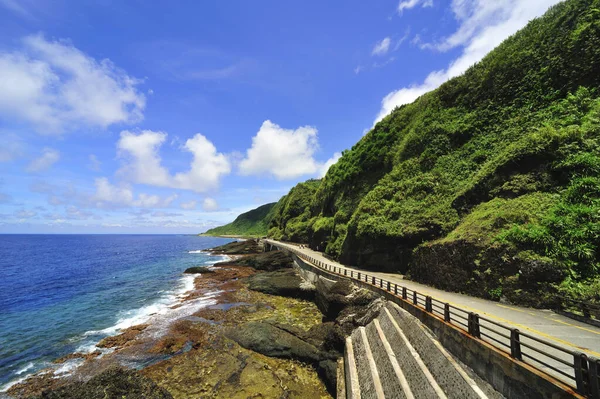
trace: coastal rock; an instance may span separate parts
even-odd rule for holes
[[[372,302],[378,296],[367,290],[359,288],[347,280],[342,280],[334,283],[333,285],[328,281],[324,279],[319,279],[316,284],[316,294],[315,301],[321,312],[325,315],[326,319],[332,320],[336,319],[341,312],[346,308],[352,306],[356,307],[365,306]]]
[[[227,330],[225,334],[229,338],[236,342],[243,347],[270,357],[294,359],[309,363],[316,363],[323,360],[323,354],[314,346],[306,342],[284,330],[265,322],[250,322],[243,325]]]
[[[248,285],[250,289],[256,291],[272,295],[276,295],[310,300],[314,298],[315,292],[313,288],[302,283],[304,280],[292,269],[287,269],[271,272],[265,272],[254,275],[248,279]]]
[[[133,370],[126,369],[119,367],[115,367],[105,371],[86,382],[76,382],[57,389],[43,392],[39,397],[41,399],[104,399],[109,398],[146,399],[172,399],[172,395],[163,388],[160,387],[150,379]]]
[[[261,253],[261,254],[245,256],[231,261],[221,262],[214,265],[217,266],[228,265],[241,266],[246,266],[251,267],[257,270],[266,271],[274,271],[293,267],[293,259],[289,254],[283,251],[270,251],[272,252]]]
[[[207,268],[208,267],[202,266],[194,266],[196,267],[191,267],[186,269],[184,272],[184,274],[201,274],[214,273],[214,271]]]
[[[107,348],[124,347],[132,341],[144,330],[150,325],[148,324],[140,324],[128,328],[118,335],[114,336],[107,337],[101,340],[96,346],[100,348]]]
[[[214,254],[229,255],[233,255],[256,254],[262,252],[262,247],[258,244],[256,240],[247,240],[243,241],[237,241],[213,248],[208,251]]]
[[[324,382],[328,390],[332,395],[336,392],[337,388],[337,361],[329,359],[319,362],[317,368],[317,372],[319,376]]]
[[[60,364],[61,364],[69,360],[76,359],[80,359],[89,360],[97,357],[102,354],[102,352],[98,350],[97,350],[90,353],[80,353],[78,352],[69,354],[53,361],[53,363]]]

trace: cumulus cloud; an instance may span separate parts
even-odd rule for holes
[[[203,210],[209,212],[213,212],[219,210],[219,206],[216,200],[212,198],[208,197],[203,200],[202,207]]]
[[[562,0],[500,0],[492,2],[485,0],[453,0],[451,7],[459,26],[456,32],[437,44],[428,46],[442,51],[457,47],[463,47],[461,55],[450,63],[447,69],[431,72],[421,84],[416,84],[396,90],[386,95],[382,101],[381,109],[376,118],[375,123],[382,119],[398,106],[412,102],[423,94],[436,88],[446,81],[462,74],[504,40],[522,28],[531,20],[541,15],[551,6]]]
[[[314,154],[318,148],[317,135],[317,129],[310,126],[305,126],[294,129],[285,129],[267,119],[252,140],[252,147],[248,149],[245,158],[238,164],[241,175],[260,175],[269,174],[274,176],[278,179],[290,179],[309,174],[315,174],[319,171],[321,166],[314,158]]]
[[[95,192],[89,199],[93,206],[100,208],[125,207],[135,207],[148,208],[167,207],[178,198],[178,194],[174,194],[165,198],[159,196],[142,193],[136,197],[131,187],[127,185],[118,186],[111,184],[107,178],[99,178],[95,180]]]
[[[48,169],[60,159],[60,154],[57,150],[50,148],[44,148],[41,156],[33,160],[28,166],[26,170],[31,173],[35,173],[44,171]]]
[[[402,14],[404,10],[412,9],[419,5],[424,8],[433,6],[433,0],[401,0],[397,8],[398,13]]]
[[[384,55],[389,51],[391,42],[391,38],[390,37],[386,37],[383,39],[375,45],[372,51],[372,55]]]
[[[228,158],[223,154],[218,152],[215,146],[202,134],[197,134],[184,144],[182,149],[194,155],[189,170],[172,175],[161,163],[159,149],[167,138],[167,133],[145,130],[138,134],[128,131],[123,131],[117,145],[119,152],[128,162],[124,167],[120,169],[119,173],[136,183],[190,190],[198,192],[205,192],[216,188],[221,178],[230,172],[231,168]]]
[[[197,205],[197,201],[193,200],[190,201],[181,203],[180,206],[182,209],[187,210],[191,210],[195,209]]]
[[[330,167],[338,162],[342,155],[340,152],[336,152],[330,159],[328,159],[322,167],[320,173],[319,178],[321,178],[325,176]]]
[[[11,52],[0,52],[0,115],[31,123],[40,133],[59,133],[78,126],[105,127],[117,123],[134,123],[142,120],[146,97],[135,88],[141,81],[129,76],[107,59],[98,61],[82,52],[66,41],[48,41],[41,35],[34,35],[23,38],[19,49]]]

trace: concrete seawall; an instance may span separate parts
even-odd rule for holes
[[[444,347],[507,398],[555,398],[582,397],[562,382],[522,362],[517,361],[484,341],[472,337],[462,330],[446,322],[441,318],[432,314],[401,299],[388,292],[363,281],[349,279],[358,286],[370,290],[384,297],[407,311],[418,319],[431,330]],[[296,265],[303,278],[314,283],[320,278],[332,282],[350,278],[334,274],[313,266],[292,253]]]

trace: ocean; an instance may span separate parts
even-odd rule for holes
[[[53,360],[73,352],[91,352],[96,349],[95,344],[104,337],[117,334],[120,330],[146,321],[152,317],[168,321],[172,306],[180,300],[183,293],[193,288],[193,276],[181,274],[185,269],[192,266],[210,265],[226,258],[208,255],[201,250],[231,242],[231,239],[182,235],[0,235],[0,392],[5,391],[12,385],[32,373],[51,365]],[[57,373],[66,373],[78,362],[66,362]],[[211,298],[205,298],[204,302],[196,302],[194,306],[211,303]]]

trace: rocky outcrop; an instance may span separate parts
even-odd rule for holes
[[[184,272],[184,274],[200,274],[213,273],[213,271],[203,266],[194,266],[196,267],[191,267],[186,269]]]
[[[262,271],[274,271],[282,269],[288,269],[293,267],[293,258],[286,252],[278,250],[259,254],[245,256],[234,260],[217,263],[215,266],[231,265],[236,266],[247,266]]]
[[[207,250],[213,254],[228,255],[233,255],[256,254],[262,252],[262,247],[260,247],[256,240],[247,240],[243,241],[237,241],[233,242],[220,246]]]
[[[295,270],[291,269],[287,269],[271,272],[265,272],[257,274],[248,278],[248,285],[250,289],[256,291],[272,295],[276,295],[310,300],[314,298],[315,292],[313,287],[305,283]]]
[[[359,288],[349,281],[344,280],[333,283],[320,277],[316,284],[316,294],[315,301],[317,305],[326,318],[330,320],[335,320],[342,311],[349,307],[363,307],[368,305],[377,298],[377,295],[367,290]]]
[[[103,339],[99,342],[96,346],[100,348],[111,348],[122,347],[133,341],[139,334],[149,326],[149,324],[140,324],[128,328],[121,333],[115,336],[110,336]]]
[[[140,399],[172,399],[172,395],[166,390],[160,387],[150,379],[133,370],[116,367],[105,371],[86,382],[76,382],[57,389],[43,392],[38,398],[43,399],[96,399],[117,398]]]

